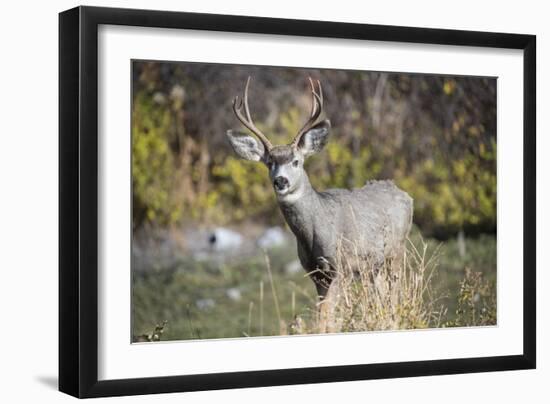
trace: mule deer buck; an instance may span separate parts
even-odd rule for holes
[[[307,157],[322,150],[327,142],[331,125],[329,120],[318,121],[323,109],[323,95],[321,85],[317,80],[317,90],[310,77],[312,104],[309,118],[290,144],[274,146],[264,134],[253,124],[248,103],[249,77],[246,83],[243,98],[235,97],[233,101],[233,110],[240,122],[259,139],[259,143],[254,137],[229,130],[227,136],[235,152],[242,158],[263,163],[268,167],[269,174],[281,211],[297,240],[299,261],[315,284],[319,298],[323,301],[327,296],[333,278],[331,274],[335,265],[337,249],[342,247],[340,240],[345,240],[375,265],[383,265],[385,260],[398,258],[404,250],[404,245],[412,224],[413,204],[410,196],[398,188],[390,181],[369,181],[362,188],[350,190],[346,189],[331,189],[320,192],[314,189],[303,166]]]

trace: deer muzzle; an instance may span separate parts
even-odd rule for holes
[[[275,190],[279,192],[282,191],[283,191],[289,187],[289,182],[287,178],[282,176],[277,176],[274,180],[273,182]]]

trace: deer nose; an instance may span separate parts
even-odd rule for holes
[[[279,176],[274,179],[274,185],[276,189],[281,190],[287,187],[288,187],[289,183],[288,179],[282,176]]]

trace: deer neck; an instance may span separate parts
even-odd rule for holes
[[[296,194],[286,198],[278,200],[281,211],[290,228],[300,242],[307,244],[311,244],[314,233],[315,216],[319,214],[320,204],[318,192],[312,186],[306,175],[303,182],[299,190]]]

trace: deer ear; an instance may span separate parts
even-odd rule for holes
[[[265,152],[263,145],[254,138],[254,137],[240,133],[235,132],[231,130],[227,130],[226,134],[234,150],[241,158],[252,161],[259,161],[263,160]]]
[[[298,144],[298,148],[306,157],[310,155],[318,152],[322,150],[325,145],[328,141],[328,137],[331,125],[329,120],[325,120],[315,125],[302,136]]]

